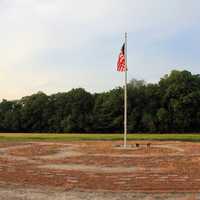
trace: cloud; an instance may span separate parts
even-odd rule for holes
[[[115,73],[115,66],[120,47],[123,41],[123,35],[126,30],[128,33],[128,48],[129,78],[144,78],[148,81],[156,81],[164,74],[180,64],[192,65],[187,69],[192,70],[192,66],[197,66],[199,63],[197,55],[193,53],[196,49],[195,38],[199,37],[199,28],[200,12],[199,14],[200,4],[198,0],[170,0],[166,1],[160,0],[103,0],[99,1],[95,0],[23,0],[2,0],[0,3],[0,23],[1,27],[0,34],[0,82],[1,80],[0,90],[1,98],[17,98],[37,91],[42,90],[48,93],[59,91],[69,90],[73,87],[84,87],[91,92],[108,90],[122,83],[122,74]],[[185,44],[185,40],[189,40],[192,36],[193,41],[190,47],[193,56],[188,52],[186,56],[181,48],[186,48],[181,43]],[[193,30],[191,35],[184,37],[179,41],[176,39],[182,35],[186,35]],[[185,62],[181,62],[180,57],[184,57]]]

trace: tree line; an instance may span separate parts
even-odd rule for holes
[[[10,101],[3,99],[0,104],[0,132],[54,132],[61,133],[65,132],[84,133],[108,133],[123,132],[123,111],[124,107],[123,100],[123,87],[118,87],[107,92],[91,94],[82,88],[73,89],[68,92],[47,95],[43,92],[39,92],[30,96],[23,97],[19,100]],[[132,80],[127,84],[128,96],[128,132],[134,133],[135,132],[199,132],[200,128],[200,74],[193,74],[188,71],[180,71],[174,70],[169,74],[161,78],[159,82],[154,84],[148,83],[142,80]]]

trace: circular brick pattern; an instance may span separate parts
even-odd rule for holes
[[[151,142],[150,148],[146,145],[148,141],[135,141],[129,142],[133,147],[136,142],[140,144],[137,148],[132,148],[124,149],[115,147],[122,142],[92,142],[77,142],[55,143],[22,143],[11,145],[0,145],[0,183],[9,184],[15,184],[21,186],[27,185],[32,186],[48,186],[62,188],[68,190],[76,189],[82,191],[109,191],[118,192],[116,191],[133,192],[196,192],[200,190],[200,144],[189,142]]]

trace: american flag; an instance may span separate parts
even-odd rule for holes
[[[123,44],[123,45],[120,52],[118,59],[117,66],[117,71],[124,72],[126,70],[125,57],[125,44]]]

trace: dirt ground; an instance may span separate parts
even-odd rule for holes
[[[120,142],[99,141],[93,142],[48,142],[0,143],[0,199],[10,200],[23,199],[39,200],[48,199],[52,200],[63,199],[77,200],[82,199],[92,199],[99,200],[108,199],[112,200],[135,199],[175,200],[191,200],[200,199],[200,143],[184,142],[133,141],[129,142],[130,148],[124,149],[120,146]],[[137,142],[140,147],[135,147]],[[150,147],[146,145],[150,142]]]

